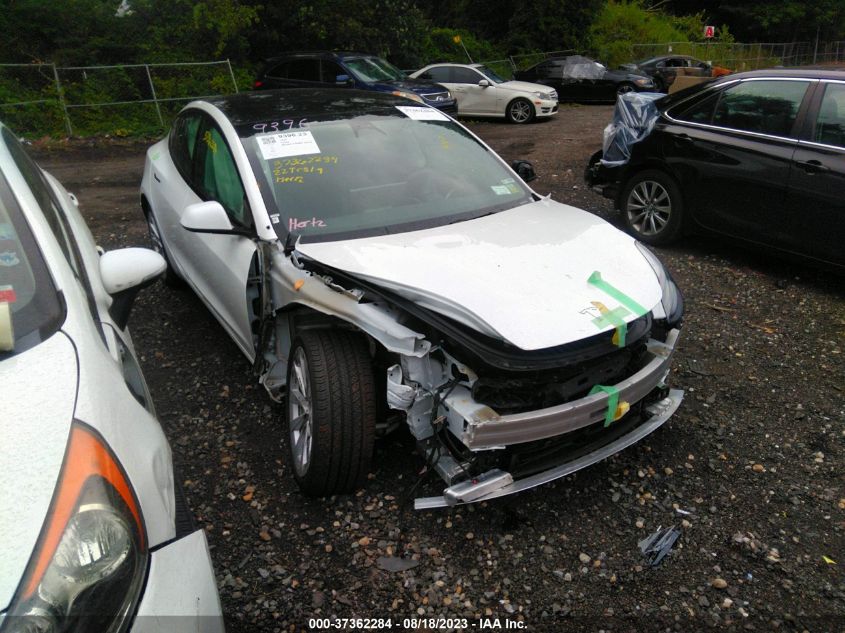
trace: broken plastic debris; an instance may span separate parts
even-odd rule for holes
[[[830,564],[836,564],[836,561],[832,559],[825,555],[822,556],[822,557],[825,563]]]
[[[680,529],[675,527],[671,527],[664,529],[660,525],[657,530],[649,536],[638,542],[638,546],[648,562],[650,566],[655,567],[659,565],[663,559],[670,551],[681,533]]]
[[[377,564],[380,569],[391,572],[402,572],[413,568],[419,565],[419,561],[408,558],[403,558],[392,556],[382,556],[377,559]]]

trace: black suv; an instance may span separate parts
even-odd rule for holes
[[[314,52],[291,52],[266,60],[254,83],[254,89],[300,88],[318,85],[336,87],[348,87],[387,93],[414,99],[448,113],[457,113],[456,101],[447,89],[439,84],[424,80],[409,78],[404,73],[382,58],[364,53],[318,51]]]

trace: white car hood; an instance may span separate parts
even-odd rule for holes
[[[0,432],[3,438],[0,453],[0,481],[8,483],[0,488],[0,611],[7,608],[20,582],[39,535],[52,498],[65,452],[74,411],[77,388],[78,363],[74,348],[67,336],[58,331],[45,342],[0,362]]]
[[[555,90],[554,88],[539,84],[528,82],[513,80],[515,81],[507,81],[497,86],[500,88],[516,91],[533,93],[538,91],[540,92],[547,93]]]
[[[609,311],[619,307],[619,302],[587,281],[595,271],[608,283],[650,311],[661,300],[661,289],[654,271],[635,245],[635,240],[592,214],[545,199],[474,220],[424,230],[354,240],[300,244],[296,249],[305,256],[373,282],[481,332],[508,342],[525,351],[558,346],[613,329],[614,325],[598,326],[593,322],[600,314],[593,302],[601,302]],[[623,319],[628,323],[638,316],[630,313]]]

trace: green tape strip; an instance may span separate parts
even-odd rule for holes
[[[594,271],[588,279],[588,283],[598,288],[621,303],[639,317],[649,311],[633,299],[626,295],[603,279],[599,271]]]
[[[600,316],[593,319],[592,323],[601,330],[608,325],[612,325],[616,328],[617,336],[617,347],[624,347],[627,330],[627,326],[623,317],[628,315],[631,312],[621,305],[616,308],[605,312]]]
[[[618,406],[619,394],[618,390],[614,386],[595,385],[591,390],[588,395],[593,395],[600,392],[603,392],[607,394],[607,410],[605,416],[604,427],[606,428],[612,423]]]

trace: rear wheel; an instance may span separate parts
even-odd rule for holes
[[[645,170],[634,175],[626,184],[621,197],[621,209],[624,223],[630,233],[643,242],[654,245],[663,245],[672,242],[680,234],[683,218],[683,202],[680,190],[674,180],[662,171],[654,170]]]
[[[508,104],[506,112],[507,118],[511,123],[520,124],[530,123],[535,117],[535,112],[533,104],[529,100],[522,98],[517,98]]]
[[[377,409],[373,368],[366,339],[361,335],[339,330],[313,330],[304,332],[294,341],[289,362],[287,386],[287,406],[290,452],[295,477],[301,489],[308,495],[323,496],[354,491],[365,479],[371,463]]]
[[[184,287],[185,283],[175,270],[165,248],[160,229],[152,212],[146,204],[142,204],[147,223],[150,241],[153,249],[157,252],[164,258],[167,265],[163,278],[164,281],[169,287],[178,288]]]

